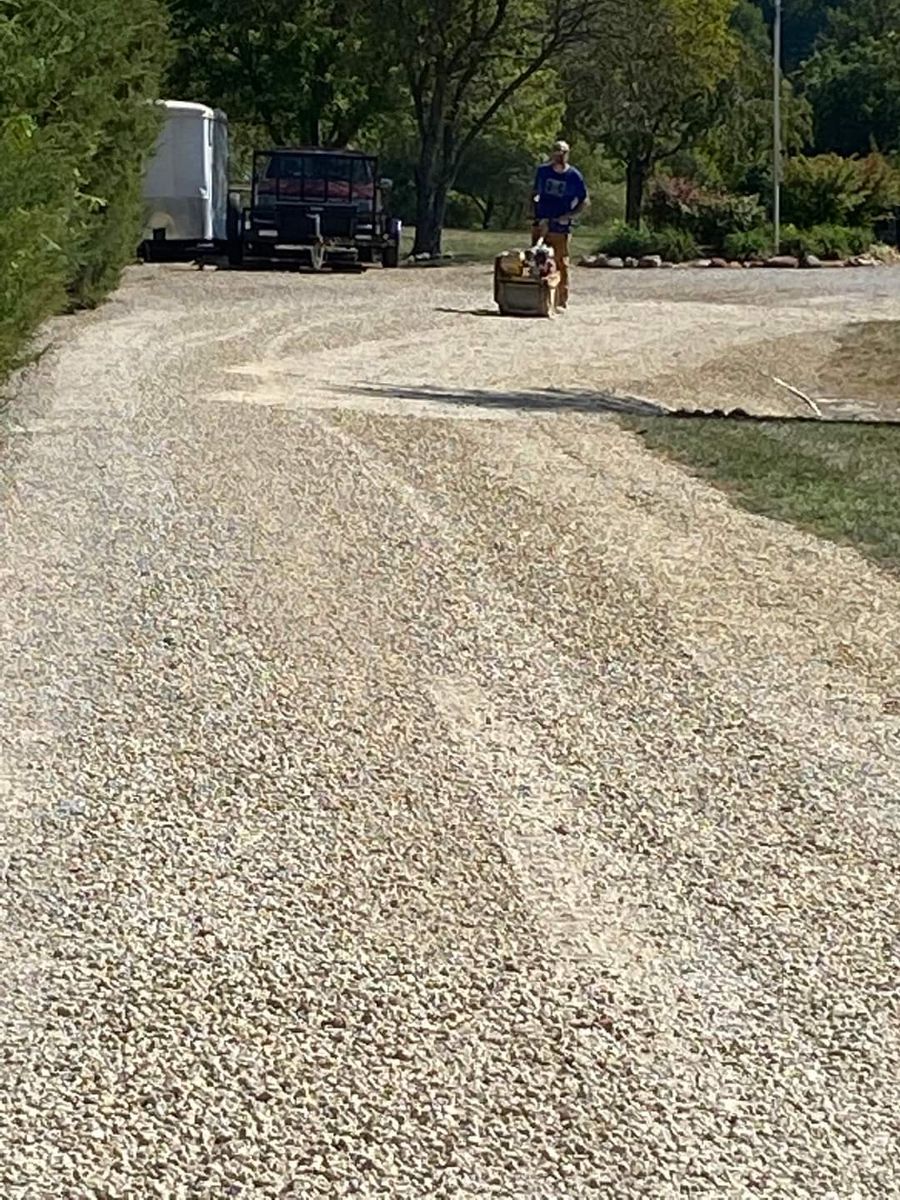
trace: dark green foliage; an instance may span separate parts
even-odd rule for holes
[[[626,258],[631,257],[638,258],[655,252],[655,236],[652,230],[642,227],[636,227],[624,222],[620,221],[614,223],[608,233],[602,238],[598,247],[598,252],[618,257]]]
[[[772,226],[761,225],[750,230],[730,233],[724,240],[723,249],[724,256],[729,260],[742,262],[763,259],[771,255],[773,251],[774,230]]]
[[[728,235],[737,232],[745,232],[759,225],[764,220],[764,213],[757,196],[737,195],[709,190],[698,186],[689,179],[670,177],[661,177],[654,180],[648,196],[646,213],[650,224],[656,228],[673,227],[684,231],[701,245],[717,251],[721,250]]]
[[[261,142],[289,145],[345,145],[353,143],[364,128],[397,106],[396,59],[385,52],[381,37],[372,37],[366,9],[358,0],[170,0],[172,33],[177,49],[168,85],[173,94],[223,107],[236,131],[247,125]]]
[[[881,215],[900,203],[900,173],[882,156],[873,154],[864,159],[843,158],[833,153],[812,158],[799,157],[788,161],[784,172],[783,213],[786,221],[800,228],[835,227],[866,232],[867,240],[871,241],[873,223]],[[839,253],[834,257],[845,257]]]
[[[805,230],[789,225],[782,229],[781,252],[802,258],[813,255],[824,260],[838,261],[866,252],[871,246],[872,240],[871,228],[844,226],[833,224],[820,224]]]
[[[96,303],[116,281],[123,265],[134,256],[140,228],[140,181],[145,157],[154,140],[159,115],[147,101],[156,98],[166,47],[164,18],[156,0],[132,0],[124,9],[114,0],[0,0],[0,243],[0,373],[10,366],[31,330],[44,317],[65,307]]]
[[[688,231],[670,226],[658,228],[635,227],[623,222],[616,222],[598,246],[599,252],[623,258],[640,258],[647,255],[660,255],[666,262],[686,262],[698,257],[699,249],[695,240]]]

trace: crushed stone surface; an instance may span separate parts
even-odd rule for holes
[[[610,416],[625,397],[715,399],[716,364],[797,353],[793,382],[813,341],[834,338],[845,321],[900,316],[900,272],[631,277],[576,274],[573,308],[555,323],[492,320],[484,270],[373,272],[361,278],[139,268],[100,312],[52,326],[56,346],[12,383],[0,448],[0,560],[3,720],[0,724],[0,1195],[6,1200],[306,1200],[311,1197],[681,1200],[875,1200],[900,1195],[900,583],[848,550],[732,508],[721,494],[655,457]]]

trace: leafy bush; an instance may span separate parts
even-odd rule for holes
[[[716,192],[699,186],[689,179],[678,177],[659,177],[653,181],[649,191],[646,208],[649,223],[655,228],[669,227],[682,230],[699,243],[721,251],[727,237],[732,233],[749,231],[761,224],[765,215],[758,196]]]
[[[804,231],[790,223],[782,227],[779,253],[788,254],[801,258],[812,255],[827,261],[841,260],[868,251],[872,240],[871,232],[868,228],[833,225],[820,225]],[[725,242],[725,255],[730,259],[741,261],[769,258],[773,251],[774,228],[770,225],[763,225],[749,231],[730,235]]]
[[[651,253],[659,254],[665,261],[678,263],[691,261],[697,259],[700,255],[700,249],[692,234],[686,231],[671,227],[665,227],[651,231],[654,248]]]
[[[143,161],[158,128],[158,113],[147,101],[157,95],[166,47],[165,23],[158,0],[133,0],[124,11],[115,0],[4,0],[5,21],[0,21],[0,76],[5,81],[0,100],[0,375],[11,365],[28,335],[43,318],[71,304],[95,304],[116,281],[122,266],[135,254],[140,225],[140,189]]]
[[[710,198],[709,202],[701,209],[697,234],[700,241],[719,248],[724,244],[724,240],[731,232],[747,232],[759,226],[766,216],[757,195],[742,195],[722,194]]]
[[[667,227],[659,229],[637,228],[622,222],[616,222],[601,241],[599,252],[612,256],[640,258],[649,255],[660,255],[665,261],[674,262],[689,261],[699,256],[698,246],[690,234],[677,228]]]
[[[791,159],[785,164],[782,203],[785,219],[801,229],[824,224],[842,225],[864,204],[865,198],[863,184],[855,161],[834,154],[815,157],[799,157]]]
[[[787,219],[801,228],[810,228],[827,225],[833,226],[858,227],[871,223],[874,219],[900,202],[900,172],[882,155],[874,153],[862,159],[842,157],[836,154],[792,158],[785,166],[783,197],[783,210]]]
[[[872,240],[871,230],[865,228],[834,225],[819,225],[807,230],[798,230],[792,226],[785,227],[782,234],[782,252],[802,258],[813,255],[824,260],[840,260],[866,252],[870,247]]]
[[[655,236],[651,230],[635,227],[620,221],[612,225],[608,234],[602,238],[598,251],[602,253],[623,258],[632,257],[639,258],[655,252]]]
[[[653,227],[660,228],[666,226],[674,228],[689,229],[696,221],[698,212],[706,192],[691,179],[684,177],[657,177],[651,183],[645,202],[645,212],[648,220]]]
[[[869,223],[900,204],[900,168],[889,161],[883,154],[871,153],[865,158],[858,161],[857,167],[862,184],[865,199],[863,205],[852,214],[854,220]]]
[[[773,248],[774,230],[773,226],[759,226],[750,230],[737,232],[728,235],[724,240],[723,249],[725,257],[730,260],[742,262],[766,258],[771,255]]]

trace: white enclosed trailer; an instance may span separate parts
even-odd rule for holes
[[[167,100],[157,102],[164,111],[164,122],[144,177],[145,227],[140,251],[148,260],[190,258],[200,253],[226,252],[228,240],[228,128],[226,114],[201,104]]]

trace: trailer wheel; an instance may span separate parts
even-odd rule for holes
[[[399,267],[399,243],[395,242],[391,242],[382,250],[382,267],[391,269]]]

